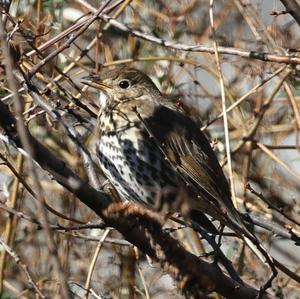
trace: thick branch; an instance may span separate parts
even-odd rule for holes
[[[34,150],[33,157],[41,166],[53,176],[55,180],[66,188],[105,220],[106,224],[116,229],[130,242],[136,246],[144,253],[150,256],[154,261],[159,263],[164,270],[169,272],[178,282],[178,286],[187,297],[192,298],[204,298],[204,294],[212,291],[216,291],[228,298],[245,298],[254,299],[258,292],[255,289],[243,286],[226,276],[216,268],[213,264],[203,261],[187,251],[174,239],[163,231],[158,215],[142,207],[131,204],[111,204],[109,196],[102,192],[93,189],[90,185],[75,174],[64,162],[60,160],[31,135],[27,129],[29,139]],[[20,148],[21,144],[16,127],[16,120],[4,103],[0,100],[0,125],[11,140]],[[270,298],[266,294],[263,298]]]

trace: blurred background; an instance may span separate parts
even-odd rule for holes
[[[299,58],[300,40],[299,26],[279,0],[247,0],[215,1],[213,6],[215,40],[212,35],[208,0],[153,0],[109,1],[108,7],[118,3],[107,14],[128,27],[118,28],[100,19],[95,20],[83,33],[75,25],[88,19],[105,1],[62,0],[36,1],[2,1],[2,23],[17,69],[26,74],[51,54],[56,54],[40,66],[34,75],[41,88],[48,88],[51,92],[45,93],[44,99],[54,110],[59,112],[75,130],[91,156],[100,179],[104,182],[95,155],[95,128],[99,111],[99,94],[81,84],[81,78],[92,72],[97,73],[112,66],[124,64],[133,66],[147,73],[164,94],[180,104],[194,118],[209,137],[228,178],[224,126],[219,78],[215,55],[204,51],[184,51],[178,46],[170,47],[146,40],[149,36],[183,45],[203,45],[213,49],[214,41],[228,54],[219,54],[225,89],[230,145],[233,170],[232,175],[238,209],[251,215],[266,218],[282,229],[292,229],[299,234],[300,194],[300,176],[299,143],[300,115],[299,111],[300,91],[300,66],[277,63],[275,58],[289,54]],[[44,171],[37,166],[38,176],[47,205],[55,210],[47,213],[65,276],[76,298],[182,298],[172,279],[144,256],[140,254],[114,230],[78,229],[78,225],[99,223],[99,218],[71,194],[59,185]],[[35,196],[31,191],[34,186],[25,156],[5,141],[5,137],[1,132],[0,149],[0,230],[2,239],[19,255],[39,286],[49,298],[58,298],[59,282],[50,255],[44,232],[34,221],[39,218]],[[89,180],[82,155],[59,119],[54,119],[18,84],[25,122],[32,134],[82,177]],[[258,288],[272,272],[235,238],[223,237],[222,249],[245,281]],[[1,247],[0,278],[1,298],[35,298],[26,277],[14,260]],[[296,274],[300,271],[300,251],[293,241],[284,239],[257,226],[255,231],[270,253]],[[173,234],[189,250],[198,256],[212,251],[205,240],[198,240],[190,230],[170,221],[165,226],[175,228]],[[288,276],[280,272],[273,285],[272,292],[277,298],[299,298],[300,286]],[[12,107],[13,100],[1,53],[0,83],[1,101]],[[274,61],[265,61],[239,55],[229,55],[232,48],[274,54]],[[145,33],[146,38],[137,37],[134,30]],[[222,298],[216,294],[212,294],[210,298]],[[214,260],[209,255],[206,260]],[[94,257],[95,267],[91,267]],[[63,51],[58,50],[65,45]]]

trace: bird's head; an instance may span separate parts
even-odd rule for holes
[[[108,98],[109,101],[120,102],[128,101],[132,100],[136,100],[147,97],[150,99],[155,99],[160,96],[160,92],[150,78],[144,73],[136,69],[132,68],[123,67],[121,68],[116,68],[107,72],[100,76],[98,75],[91,75],[84,78],[89,81],[83,81],[83,83],[90,86],[100,90],[104,92]]]

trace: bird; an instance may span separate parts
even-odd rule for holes
[[[101,97],[100,110],[98,122],[99,133],[96,152],[103,172],[123,200],[134,201],[144,205],[149,208],[170,213],[180,212],[211,232],[216,230],[206,215],[218,220],[240,234],[244,230],[249,233],[244,224],[239,213],[235,208],[232,201],[230,189],[226,178],[216,156],[208,140],[195,121],[177,105],[164,96],[149,77],[143,72],[137,69],[129,67],[117,67],[101,75],[89,75],[84,83],[103,92],[105,96]]]
[[[215,235],[220,233],[213,224],[211,220],[218,220],[221,224],[233,230],[236,235],[244,241],[263,263],[267,262],[272,270],[272,274],[260,291],[260,295],[270,286],[277,273],[272,257],[268,254],[255,235],[245,224],[241,215],[233,204],[229,185],[215,153],[205,135],[195,121],[178,105],[162,94],[148,75],[137,69],[125,66],[112,69],[100,75],[92,74],[84,78],[83,83],[101,91],[99,112],[98,121],[96,152],[101,169],[119,195],[122,200],[133,201],[155,210],[168,214],[178,212],[186,219]]]

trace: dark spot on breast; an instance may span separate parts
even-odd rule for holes
[[[155,164],[157,161],[157,157],[155,153],[151,152],[149,154],[150,163],[153,164]]]
[[[114,187],[119,187],[120,185],[118,182],[114,181]]]
[[[129,147],[133,144],[132,143],[130,140],[126,139],[123,141],[124,145],[124,146]]]
[[[132,171],[134,171],[136,166],[136,163],[132,161],[127,161],[127,163],[128,163],[131,170]]]
[[[148,184],[149,184],[150,180],[150,178],[145,174],[143,174],[142,177],[144,181]]]
[[[144,170],[143,164],[138,164],[137,169],[141,174]]]
[[[158,172],[154,171],[152,171],[151,174],[151,178],[155,181],[159,180],[158,179]]]

